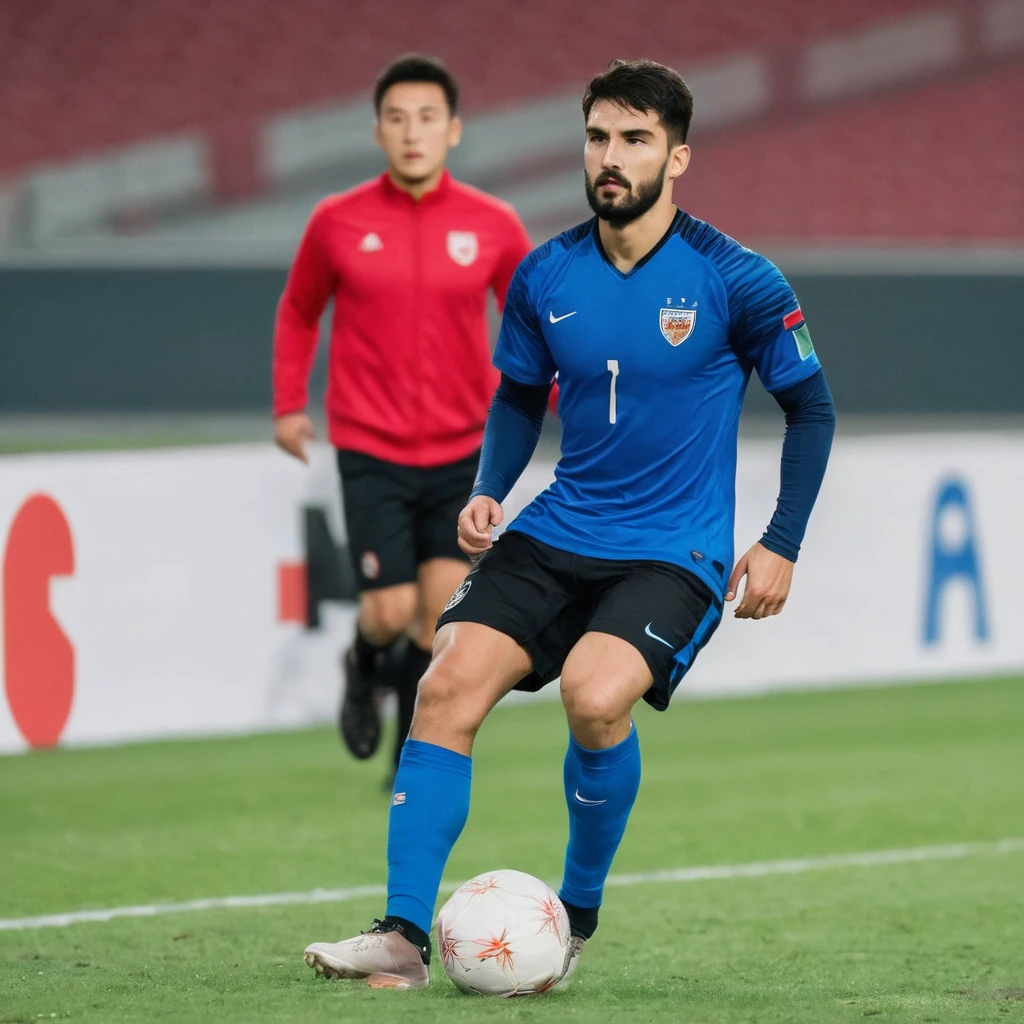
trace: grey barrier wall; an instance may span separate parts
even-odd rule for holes
[[[0,268],[0,413],[34,412],[261,411],[269,406],[270,338],[276,303],[285,279],[284,268],[41,268]],[[1024,413],[1023,274],[802,274],[790,274],[841,412],[875,414]],[[775,408],[758,386],[751,385],[748,408],[755,413]]]

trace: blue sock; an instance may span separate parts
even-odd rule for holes
[[[387,916],[403,918],[430,934],[434,907],[446,861],[468,818],[470,799],[472,758],[430,743],[409,739],[404,745],[394,785],[387,842],[388,884]]]
[[[626,739],[606,750],[590,750],[583,747],[571,736],[564,764],[563,774],[569,817],[569,836],[560,898],[580,908],[600,907],[605,882],[638,792],[641,775],[641,756],[635,724]]]

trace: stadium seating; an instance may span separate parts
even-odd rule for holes
[[[365,133],[362,104],[373,76],[389,58],[411,48],[443,55],[463,80],[466,111],[477,118],[459,157],[470,178],[483,167],[483,184],[501,189],[502,112],[541,111],[545,97],[568,99],[586,78],[615,54],[643,54],[691,71],[735,57],[769,58],[758,124],[731,124],[710,133],[707,106],[697,111],[694,159],[678,198],[695,213],[757,243],[838,239],[1024,239],[1024,201],[1019,171],[1024,159],[1024,67],[1019,61],[987,66],[971,62],[971,35],[988,25],[988,52],[999,54],[999,35],[1020,42],[1021,20],[973,22],[969,0],[835,0],[743,0],[711,8],[694,0],[633,0],[627,16],[616,17],[600,5],[551,4],[543,0],[434,0],[428,8],[412,0],[293,0],[288,6],[263,0],[148,0],[144,5],[117,0],[8,0],[0,6],[0,101],[7,116],[0,144],[0,237],[18,202],[32,213],[30,238],[45,239],[99,224],[130,230],[159,221],[158,211],[201,207],[212,198],[244,198],[281,185],[287,166],[318,166],[288,132],[271,127],[311,108],[341,111],[318,130],[337,141],[323,156],[328,176],[340,154],[352,155],[346,110],[358,112],[360,139]],[[798,67],[808,45],[889,24],[895,16],[957,12],[965,43],[957,73],[885,93],[885,82],[859,98],[856,88],[830,106],[816,106],[812,95],[795,105],[785,69]],[[533,203],[543,197],[522,173],[565,164],[561,105],[556,117],[540,118],[530,144],[516,144],[522,166],[509,166]],[[575,149],[572,188],[556,189],[548,208],[525,214],[536,234],[577,215]],[[986,12],[1002,5],[1011,15],[1012,0],[987,0]]]
[[[822,35],[854,30],[893,14],[892,0],[845,0],[824,4],[814,0],[741,0],[720,6],[685,0],[668,5],[652,0],[635,0],[622,9],[549,3],[545,0],[434,0],[427,6],[411,0],[382,3],[377,0],[207,0],[203,4],[164,0],[130,3],[119,0],[6,0],[0,7],[0,104],[7,114],[0,150],[0,179],[26,166],[94,151],[116,144],[198,128],[238,149],[250,143],[256,120],[269,113],[363,93],[379,68],[397,53],[413,48],[445,56],[464,80],[467,109],[490,107],[577,85],[615,55],[644,55],[682,66],[693,66],[727,52],[789,47]],[[936,0],[901,0],[899,12],[935,7]]]
[[[844,237],[861,241],[904,239],[924,241],[1024,239],[1024,65],[1019,63],[975,78],[960,79],[844,106],[795,122],[733,131],[702,145],[696,135],[694,157],[676,198],[692,212],[748,240],[806,243]]]

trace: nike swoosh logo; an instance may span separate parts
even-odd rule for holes
[[[671,648],[674,649],[674,644],[657,635],[650,629],[653,624],[652,620],[645,628],[645,634],[650,637]]]
[[[582,797],[577,789],[575,793],[575,799],[580,803],[586,805],[600,805],[608,801],[606,799],[596,800],[590,800]]]
[[[573,311],[557,317],[554,315],[553,310],[549,310],[549,321],[552,325],[576,314],[579,311]]]

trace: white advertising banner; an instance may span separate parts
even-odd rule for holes
[[[319,446],[309,469],[264,446],[226,446],[163,451],[7,457],[0,461],[0,632],[4,697],[0,701],[0,752],[38,747],[283,728],[333,719],[339,698],[339,655],[352,636],[355,606],[344,584],[315,585],[305,566],[312,557],[323,572],[343,574],[345,538],[331,450]],[[1024,515],[1024,437],[981,433],[966,435],[916,435],[839,440],[796,570],[792,595],[782,616],[761,622],[726,619],[683,683],[682,691],[711,697],[766,689],[1024,671],[1024,630],[1020,629],[1024,550],[1017,537]],[[743,442],[738,475],[737,553],[758,539],[774,508],[779,476],[779,442]],[[506,508],[510,514],[551,480],[551,465],[531,466]]]

